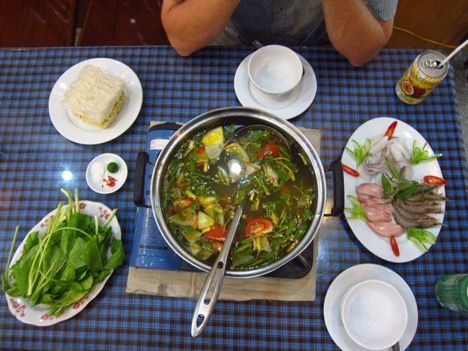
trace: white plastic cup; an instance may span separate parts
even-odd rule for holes
[[[408,317],[408,313],[405,301],[398,291],[391,285],[386,282],[378,280],[368,280],[359,283],[350,288],[345,294],[341,303],[341,318],[345,331],[355,343],[365,348],[373,350],[379,350],[389,348],[401,339],[406,329]]]

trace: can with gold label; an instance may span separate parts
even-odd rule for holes
[[[430,94],[433,89],[446,77],[448,70],[448,64],[439,67],[440,62],[446,57],[442,53],[432,50],[427,50],[416,57],[416,58],[397,83],[395,88],[396,93],[400,100],[407,104],[417,104],[423,101],[426,96]]]

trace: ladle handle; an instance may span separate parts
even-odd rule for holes
[[[223,282],[224,275],[226,270],[226,265],[229,253],[243,210],[243,205],[240,205],[236,211],[225,241],[222,247],[221,251],[213,265],[206,279],[198,297],[192,320],[191,331],[192,337],[196,337],[201,334],[207,323],[216,304]],[[208,297],[209,290],[213,291],[210,297]],[[202,318],[201,323],[198,323],[200,317]]]

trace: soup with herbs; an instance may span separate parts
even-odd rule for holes
[[[169,164],[163,181],[161,205],[167,223],[175,239],[196,258],[209,264],[215,259],[221,249],[237,206],[244,203],[243,215],[237,230],[235,242],[230,252],[228,268],[232,270],[248,270],[265,266],[278,260],[293,250],[305,235],[313,219],[315,202],[314,178],[309,160],[303,153],[274,131],[259,127],[254,129],[236,130],[236,126],[229,125],[198,133],[183,143]]]

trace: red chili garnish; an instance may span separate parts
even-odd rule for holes
[[[436,185],[445,185],[448,183],[447,180],[444,179],[436,176],[424,176],[423,179],[424,183]]]
[[[201,145],[203,146],[201,146],[197,149],[197,153],[201,153],[205,152],[205,146]]]
[[[262,159],[266,157],[272,156],[275,157],[279,155],[280,151],[279,147],[277,145],[273,144],[268,144],[264,147],[259,149],[256,156],[257,156],[258,159]]]
[[[397,124],[398,121],[393,121],[390,125],[385,133],[385,136],[389,138],[389,139],[392,138],[393,135],[396,128]]]
[[[114,187],[116,185],[117,179],[109,175],[108,175],[106,179],[104,179],[104,181],[106,184],[106,185],[110,187]]]
[[[354,177],[359,177],[360,175],[358,171],[344,164],[342,164],[342,168],[344,172]]]
[[[393,236],[390,237],[390,242],[392,250],[395,256],[399,257],[400,256],[400,252],[399,249],[398,244],[395,237]]]

